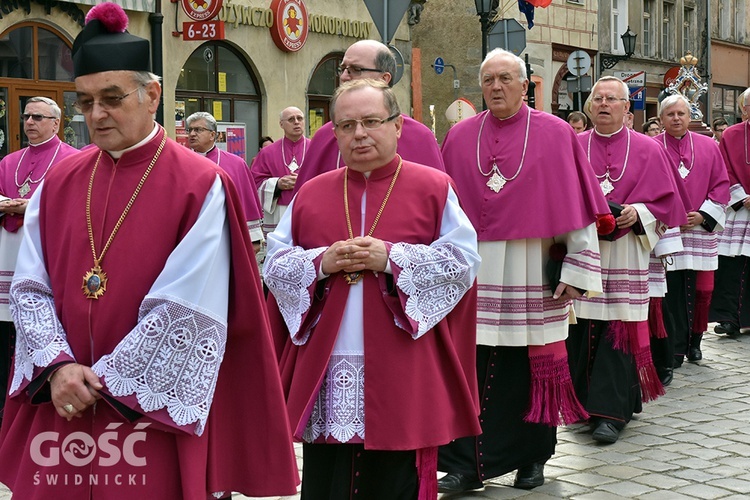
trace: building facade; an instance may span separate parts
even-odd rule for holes
[[[154,71],[162,77],[163,105],[158,117],[171,137],[184,140],[184,117],[196,111],[211,112],[220,124],[222,146],[250,160],[257,153],[259,136],[265,135],[280,139],[279,112],[287,106],[296,106],[306,112],[310,135],[328,119],[328,101],[338,83],[336,70],[347,47],[360,39],[381,38],[363,1],[343,0],[225,0],[214,18],[224,22],[224,40],[185,40],[189,36],[205,35],[184,24],[195,21],[188,17],[180,1],[148,0],[118,0],[130,17],[129,33],[152,40]],[[60,136],[78,148],[89,142],[82,115],[77,115],[72,105],[76,98],[70,51],[72,42],[82,28],[85,14],[96,1],[62,2],[35,1],[1,3],[0,13],[0,128],[2,143],[0,157],[25,145],[20,117],[27,98],[36,95],[45,95],[59,102],[64,114]],[[392,44],[403,54],[403,78],[394,88],[404,111],[411,108],[410,31],[405,20],[398,28]],[[287,34],[286,45],[278,40],[284,30]],[[301,28],[307,28],[303,40]]]

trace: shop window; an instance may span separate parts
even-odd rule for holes
[[[258,140],[261,134],[260,127],[260,99],[257,80],[249,65],[242,55],[231,46],[222,42],[207,42],[196,49],[189,57],[182,69],[176,85],[175,119],[177,138],[185,140],[184,127],[184,118],[197,111],[204,111],[212,114],[218,122],[223,122],[219,128],[234,123],[244,123],[245,149],[243,156],[248,163],[258,150]]]
[[[337,69],[343,59],[343,54],[338,53],[336,54],[330,54],[320,61],[312,76],[308,88],[308,103],[309,115],[307,120],[310,138],[322,125],[330,120],[328,105],[333,94],[339,83]]]
[[[53,27],[38,22],[22,22],[0,32],[0,158],[25,146],[27,142],[20,117],[28,98],[35,96],[46,96],[56,101],[62,110],[60,130],[60,138],[75,147],[81,147],[88,144],[88,132],[84,124],[83,116],[76,113],[71,103],[75,98],[75,90],[70,41]]]

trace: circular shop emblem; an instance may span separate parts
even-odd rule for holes
[[[181,3],[184,11],[187,16],[195,21],[207,21],[213,19],[219,12],[223,4],[223,0],[182,0]]]
[[[295,52],[301,49],[306,41],[309,29],[307,9],[303,0],[274,0],[271,4],[270,8],[274,14],[274,22],[271,28],[271,35],[277,47],[283,51],[290,52]]]

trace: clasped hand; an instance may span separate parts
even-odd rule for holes
[[[50,379],[50,386],[52,402],[60,416],[69,421],[74,417],[80,418],[87,409],[92,406],[102,397],[99,392],[103,387],[98,377],[90,367],[75,363],[71,363],[63,366],[56,371]]]
[[[381,240],[368,236],[334,242],[324,253],[321,265],[322,272],[328,275],[334,274],[340,271],[347,273],[369,270],[380,272],[385,270],[388,258],[385,243]]]

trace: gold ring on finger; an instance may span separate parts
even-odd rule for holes
[[[63,408],[67,413],[71,414],[75,411],[75,407],[71,404],[67,404],[63,406]]]

